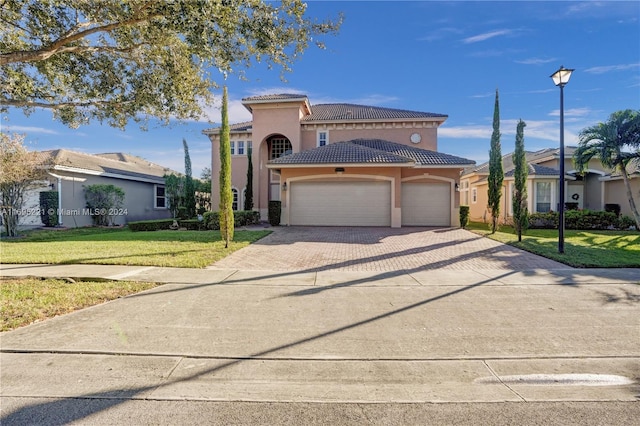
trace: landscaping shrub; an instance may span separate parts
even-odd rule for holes
[[[275,226],[280,225],[281,217],[281,201],[271,200],[273,201],[269,201],[268,212],[268,220],[270,225]]]
[[[618,218],[614,212],[602,211],[580,210],[569,210],[565,212],[565,228],[575,230],[596,230],[619,229],[624,230],[634,226],[633,218],[625,217]],[[546,213],[535,213],[530,215],[530,228],[545,229],[557,229],[559,220],[557,212],[550,212]]]
[[[632,217],[628,216],[621,216],[617,218],[616,225],[615,225],[617,229],[621,230],[625,230],[634,229],[640,231],[637,227],[635,221]]]
[[[131,231],[148,231],[165,230],[169,230],[173,222],[173,219],[162,219],[160,220],[153,220],[141,221],[129,222],[128,226]]]
[[[211,230],[220,230],[219,216],[218,212],[212,212],[208,211],[210,212],[205,212],[203,215],[203,219],[204,229]]]
[[[246,226],[260,223],[260,213],[257,211],[234,211],[234,227]],[[203,215],[203,228],[209,230],[220,230],[219,216],[219,212],[215,212],[205,212]],[[183,223],[184,221],[179,222]]]
[[[541,213],[534,213],[530,214],[529,219],[529,228],[534,229],[557,229],[559,221],[558,214],[557,212],[551,212]]]
[[[58,225],[58,191],[45,191],[39,193],[40,201],[40,217],[43,224],[48,227],[53,227]]]
[[[468,225],[469,219],[469,206],[460,206],[459,210],[459,214],[460,226],[464,229]]]

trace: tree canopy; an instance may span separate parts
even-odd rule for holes
[[[574,163],[578,172],[583,172],[592,158],[598,158],[604,166],[616,171],[622,176],[625,186],[630,207],[638,230],[640,230],[640,217],[632,191],[627,167],[631,161],[640,162],[640,110],[628,109],[612,113],[606,122],[585,128],[579,133],[579,145],[574,154]]]
[[[243,70],[258,62],[265,62],[269,68],[278,67],[284,72],[289,71],[293,62],[308,48],[310,41],[323,48],[322,42],[314,37],[337,32],[341,23],[341,16],[335,21],[317,21],[305,16],[306,4],[301,0],[285,0],[278,2],[255,0],[2,0],[0,16],[0,104],[4,107],[22,108],[28,114],[36,107],[52,110],[54,117],[72,128],[95,119],[122,128],[131,120],[143,123],[153,116],[166,124],[171,119],[198,119],[202,114],[202,107],[211,100],[211,89],[218,87],[209,72],[217,69],[225,76],[231,73],[243,74]]]

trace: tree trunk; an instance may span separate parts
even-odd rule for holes
[[[631,210],[633,216],[636,224],[636,228],[640,231],[640,216],[636,207],[631,188],[631,186],[626,168],[622,165],[618,168],[620,168],[622,176],[623,176],[623,180],[625,184],[627,196]]]

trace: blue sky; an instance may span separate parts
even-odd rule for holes
[[[243,97],[271,93],[305,93],[312,104],[343,102],[446,114],[450,117],[439,130],[439,151],[483,162],[488,159],[495,90],[499,90],[503,154],[513,151],[517,119],[526,120],[525,147],[530,151],[559,145],[559,90],[548,77],[562,65],[576,70],[565,90],[565,141],[567,145],[576,144],[578,132],[583,128],[605,120],[612,112],[623,109],[640,109],[640,2],[512,1],[493,2],[377,1],[309,1],[308,15],[319,18],[334,17],[342,11],[346,19],[339,35],[325,38],[326,50],[310,47],[282,82],[280,72],[258,65],[247,70],[245,82],[233,74],[227,78],[230,100],[230,122],[250,120],[250,115],[240,102]],[[188,140],[195,177],[210,163],[211,145],[201,130],[218,125],[220,113],[216,105],[207,109],[208,118],[199,122],[177,123],[168,128],[152,124],[146,132],[131,124],[125,131],[96,124],[70,129],[53,121],[50,112],[38,111],[27,118],[18,110],[11,110],[2,121],[3,130],[25,133],[31,149],[40,150],[62,148],[91,153],[124,152],[140,156],[178,171],[184,171],[182,139]],[[220,91],[215,93],[219,103]]]

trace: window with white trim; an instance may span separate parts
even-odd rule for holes
[[[245,142],[243,141],[238,141],[237,144],[237,155],[244,155],[245,153]]]
[[[543,213],[551,211],[551,182],[536,182],[536,212]]]
[[[235,155],[235,141],[230,141],[230,153],[231,155]]]
[[[167,204],[166,194],[164,185],[155,185],[154,192],[155,192],[154,201],[154,208],[159,209],[165,209],[168,207]]]
[[[476,189],[475,187],[471,189],[472,198],[472,202],[473,204],[477,203],[477,187]]]
[[[322,131],[318,131],[317,136],[317,146],[320,147],[324,146],[328,144],[328,131],[324,130]]]

